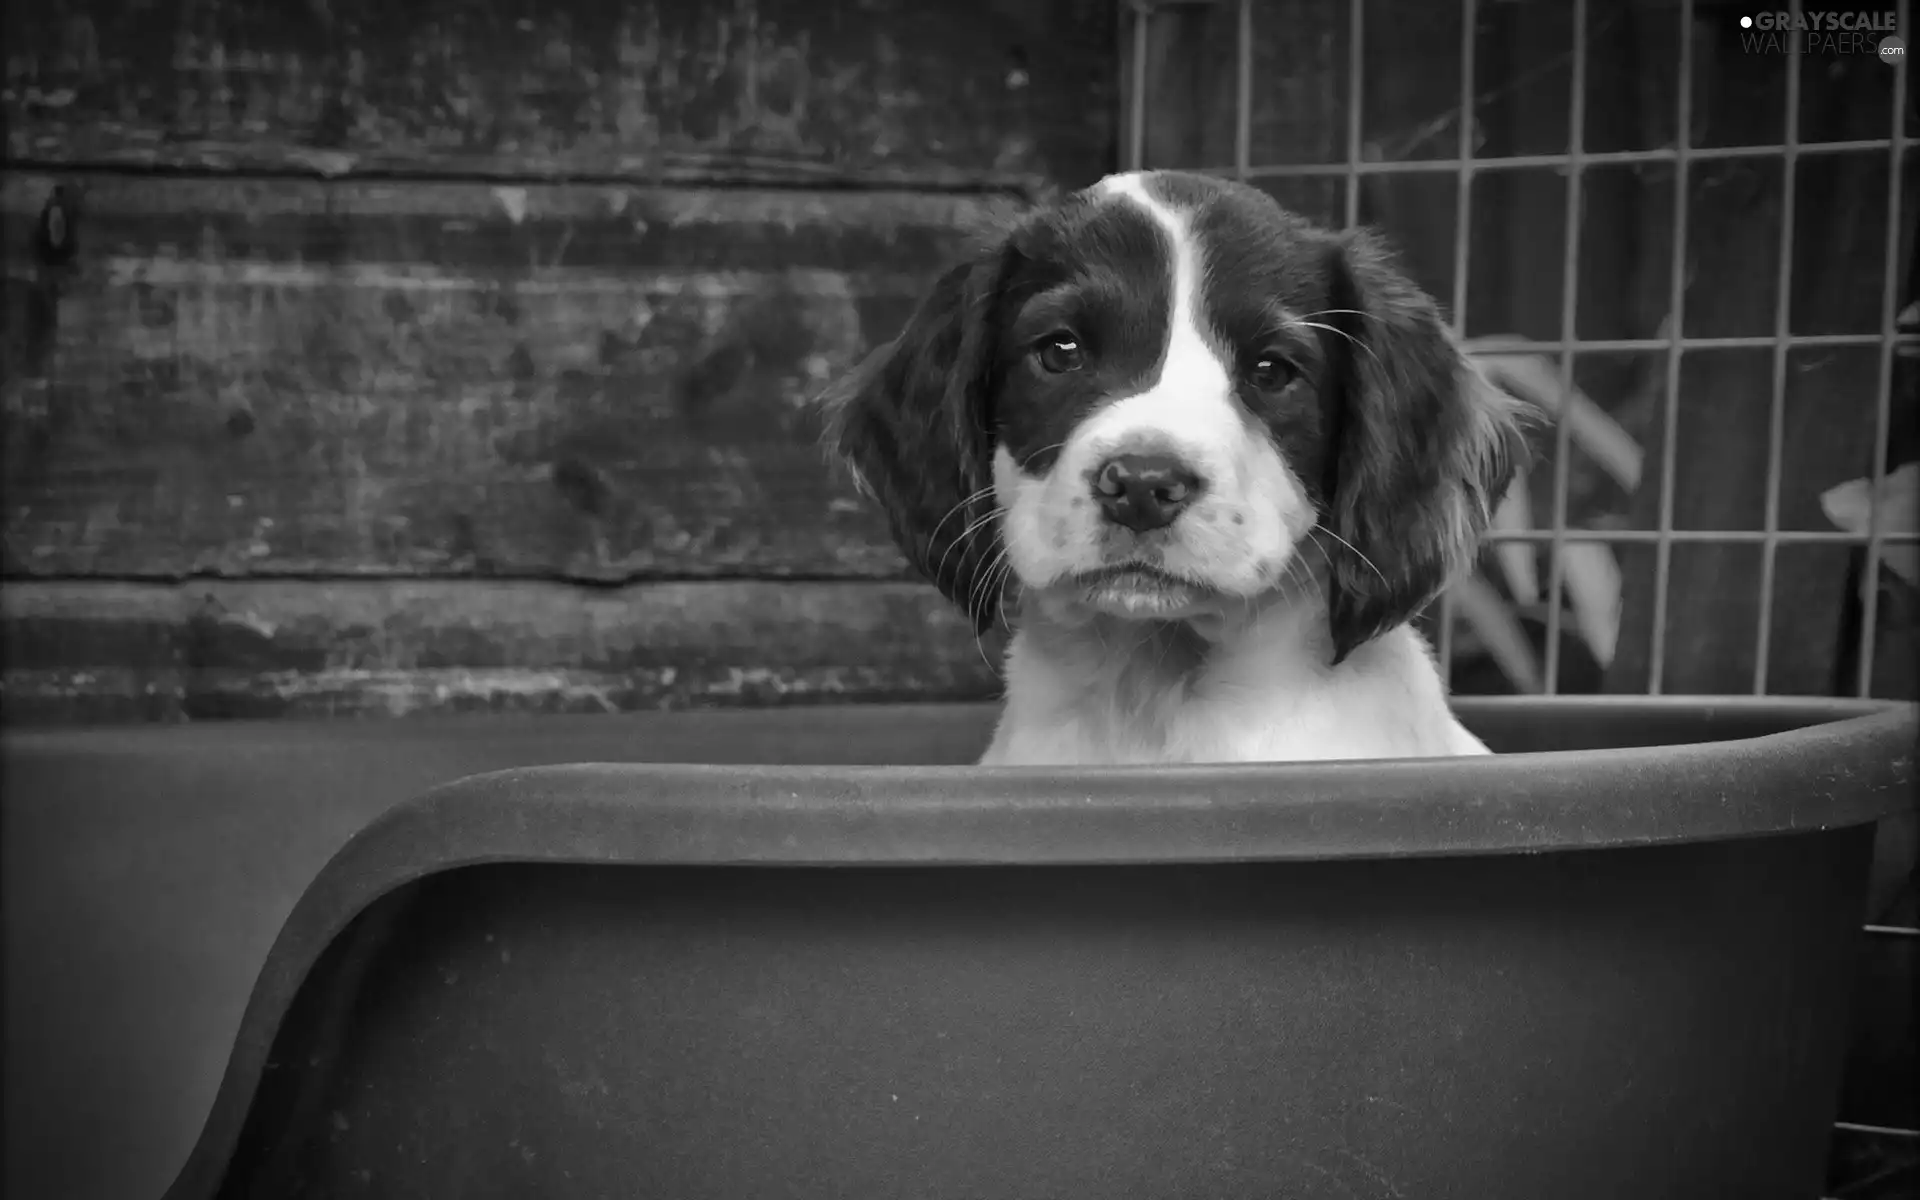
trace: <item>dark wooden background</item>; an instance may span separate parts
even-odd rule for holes
[[[824,465],[804,406],[825,382],[899,327],[916,295],[978,222],[1118,165],[1133,23],[1111,0],[596,0],[375,3],[368,0],[82,0],[5,9],[3,239],[0,699],[10,720],[128,719],[520,708],[573,711],[706,703],[984,697],[996,688],[991,654],[903,564],[878,520]],[[1340,161],[1347,153],[1345,5],[1266,0],[1255,6],[1250,147],[1255,164]],[[1795,331],[1874,332],[1884,247],[1885,153],[1803,160],[1798,183]],[[1769,351],[1688,355],[1675,523],[1684,529],[1759,527]],[[1483,174],[1475,183],[1468,331],[1557,336],[1565,177],[1547,169]],[[1366,33],[1362,152],[1384,158],[1444,158],[1457,146],[1459,8],[1426,0],[1374,1]],[[1687,333],[1771,333],[1780,191],[1778,162],[1695,167]],[[1656,337],[1667,306],[1671,166],[1589,169],[1578,330],[1583,337]],[[1150,24],[1146,140],[1150,165],[1232,165],[1236,5],[1167,6]],[[1567,5],[1481,4],[1474,119],[1480,155],[1558,152],[1569,135]],[[1785,528],[1825,528],[1818,492],[1871,469],[1872,350],[1795,354],[1787,419]],[[1592,5],[1586,144],[1601,151],[1670,144],[1678,42],[1673,4]],[[1757,547],[1676,549],[1664,685],[1668,691],[1746,691],[1758,616]],[[1854,552],[1820,546],[1781,551],[1773,613],[1774,691],[1845,690]],[[1571,462],[1574,523],[1650,529],[1658,506],[1660,355],[1583,357],[1581,382],[1647,444],[1649,470],[1633,496]],[[1781,62],[1730,52],[1717,5],[1702,2],[1695,28],[1696,145],[1779,141]],[[1425,285],[1452,295],[1454,182],[1439,172],[1367,180],[1361,216],[1388,229]],[[1886,137],[1890,72],[1871,61],[1805,76],[1803,137]],[[1619,655],[1604,672],[1567,636],[1563,688],[1638,691],[1648,686],[1652,552],[1622,550],[1628,582]],[[1881,638],[1881,693],[1913,695],[1911,614]],[[1270,183],[1287,204],[1338,221],[1342,179]],[[1466,691],[1499,689],[1470,659],[1454,679]],[[1911,447],[1913,404],[1899,404],[1895,441]],[[1542,468],[1535,510],[1552,511]]]
[[[969,631],[905,569],[878,519],[826,470],[803,406],[822,384],[897,329],[918,292],[983,217],[1107,171],[1114,155],[1114,16],[1106,0],[822,0],[467,2],[89,0],[7,8],[5,226],[5,704],[11,719],[148,718],[520,707],[577,710],[708,702],[986,695],[994,678]],[[64,254],[33,234],[57,191],[73,232]]]

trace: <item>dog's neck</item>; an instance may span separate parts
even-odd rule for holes
[[[1411,625],[1397,626],[1362,644],[1336,666],[1322,589],[1278,596],[1195,620],[1154,623],[1098,616],[1045,596],[1023,598],[1006,659],[1006,703],[983,763],[1071,765],[1272,761],[1420,756],[1487,752],[1452,716],[1429,648]]]
[[[1345,667],[1334,667],[1322,593],[1318,591],[1280,593],[1255,601],[1233,604],[1194,619],[1171,621],[1129,620],[1091,612],[1043,594],[1022,597],[1007,660],[1009,720],[1078,727],[1097,740],[1132,748],[1151,761],[1191,737],[1187,727],[1206,706],[1249,695],[1292,694],[1303,700],[1324,690]]]
[[[1136,696],[1142,705],[1160,697],[1181,694],[1254,658],[1260,661],[1266,682],[1297,674],[1303,683],[1322,678],[1331,668],[1331,645],[1324,606],[1316,595],[1278,595],[1231,606],[1188,619],[1158,621],[1127,619],[1091,612],[1043,595],[1022,597],[1014,638],[1039,666],[1043,663],[1060,676],[1076,678],[1125,707]]]

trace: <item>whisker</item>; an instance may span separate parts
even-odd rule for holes
[[[976,620],[974,634],[976,650],[985,666],[992,671],[993,666],[984,646],[984,631],[980,629]],[[970,590],[965,607],[970,619],[974,608],[973,597],[978,590],[979,584],[977,579],[974,589]]]
[[[1003,626],[1010,629],[1011,625],[1006,616],[1006,602],[1010,586],[1014,583],[1011,556],[1003,553],[1000,557],[997,578],[989,586],[995,594],[995,606]]]
[[[968,592],[966,607],[969,612],[973,611],[986,597],[985,589],[991,585],[1002,563],[1008,560],[1008,550],[1003,545],[996,552],[980,570]]]
[[[1012,565],[1007,551],[1003,548],[989,563],[969,593],[967,608],[970,613],[978,601],[986,598],[982,588],[989,592],[996,587],[1000,590],[995,602],[1001,621],[1005,622],[1004,604],[1007,584],[1011,577]],[[996,670],[984,647],[984,632],[976,627],[975,638],[977,649],[989,670]]]
[[[1331,556],[1324,543],[1310,534],[1314,531],[1310,530],[1306,543],[1321,555],[1323,563],[1328,570],[1332,570],[1334,566]],[[1295,561],[1311,576],[1312,569],[1296,557]]]
[[[1384,319],[1377,314],[1359,310],[1334,308],[1324,309],[1298,315],[1297,320],[1309,320],[1320,316],[1343,315],[1351,315],[1384,323]]]
[[[1311,570],[1306,565],[1302,557],[1298,555],[1290,556],[1282,573],[1280,584],[1283,590],[1289,590],[1296,594],[1311,583]]]
[[[988,485],[962,498],[947,510],[928,536],[929,543],[936,537],[946,522],[975,502],[986,497],[994,490],[992,485]]]
[[[984,647],[983,634],[976,629],[975,639],[977,652],[986,668],[992,673],[998,673]]]
[[[997,674],[997,671],[984,645],[984,632],[976,627],[975,637],[976,650],[988,672]]]
[[[968,523],[944,549],[933,573],[933,578],[937,581],[942,578],[945,563],[956,549],[964,549],[969,539],[997,517],[1000,513],[996,507]]]
[[[1337,541],[1356,556],[1385,584],[1389,583],[1384,574],[1367,556],[1342,537],[1323,525],[1316,525],[1308,531],[1310,541],[1315,533],[1323,533]],[[1329,566],[1333,565],[1329,555]]]
[[[1000,514],[997,502],[984,514],[975,518],[947,545],[933,571],[933,577],[938,580],[944,570],[946,561],[956,548],[964,547],[969,538]],[[994,496],[997,485],[990,483],[963,498],[943,515],[927,539],[930,544],[937,540],[939,532],[952,517],[974,503]],[[1042,454],[1065,447],[1065,441],[1058,441],[1041,448],[1033,453]]]
[[[1298,555],[1290,555],[1278,581],[1279,589],[1285,591],[1289,586],[1297,584],[1299,573],[1303,566],[1302,558]]]
[[[1321,330],[1344,338],[1384,367],[1376,352],[1364,342],[1349,333],[1334,326],[1318,322],[1296,319],[1293,324]]]
[[[993,494],[995,488],[991,483],[974,491],[963,497],[953,506],[948,511],[948,517],[979,500],[987,498]],[[938,533],[938,525],[934,531]],[[948,518],[943,517],[943,521]]]

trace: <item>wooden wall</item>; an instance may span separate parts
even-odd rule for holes
[[[7,6],[4,215],[4,693],[8,719],[133,719],[518,707],[570,710],[813,699],[983,696],[994,686],[983,651],[933,591],[908,575],[881,524],[824,465],[803,405],[831,377],[897,329],[918,292],[983,218],[1110,169],[1116,104],[1113,6],[1103,0],[631,0],[440,0],[409,5],[358,0],[87,0],[60,6]]]

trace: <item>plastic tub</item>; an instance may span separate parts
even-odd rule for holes
[[[396,808],[352,839],[304,894],[264,965],[209,1122],[169,1196],[752,1197],[1451,1197],[1580,1200],[1816,1196],[1838,1089],[1847,1007],[1876,820],[1911,807],[1915,708],[1757,701],[1462,701],[1462,716],[1504,756],[1479,760],[1049,772],[940,767],[585,765],[510,770],[464,779]],[[814,713],[815,737],[859,728],[860,708]]]

